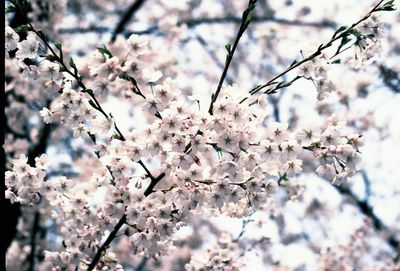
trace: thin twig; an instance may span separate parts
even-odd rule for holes
[[[114,239],[116,237],[117,233],[124,224],[126,221],[126,215],[124,214],[120,219],[101,247],[99,248],[89,265],[87,270],[90,271],[94,269],[99,261],[104,251],[106,251],[106,250]]]
[[[196,39],[203,47],[210,57],[219,68],[223,69],[224,67],[224,66],[219,60],[214,51],[215,50],[210,49],[208,44],[200,35],[196,35]],[[232,84],[234,82],[232,78],[231,77],[227,75],[226,79],[228,84]]]
[[[274,77],[264,84],[255,87],[250,91],[250,95],[254,95],[263,89],[273,84],[276,84],[275,81],[292,70],[298,67],[307,62],[312,60],[321,54],[324,50],[332,45],[336,41],[344,37],[349,35],[357,25],[366,20],[374,13],[384,0],[381,0],[377,5],[372,8],[370,12],[369,12],[363,17],[355,23],[354,23],[348,28],[339,34],[332,37],[330,41],[324,44],[321,44],[316,51],[309,56],[305,58],[298,62],[295,62],[286,69]],[[242,99],[240,103],[242,103],[249,98],[247,97]]]
[[[208,112],[212,115],[213,113],[213,107],[218,97],[222,87],[222,85],[224,81],[235,51],[238,45],[240,39],[243,34],[250,23],[251,21],[250,14],[254,7],[257,0],[249,0],[249,1],[248,5],[246,9],[243,13],[240,26],[233,45],[231,49],[229,44],[228,48],[227,46],[228,53],[223,71],[219,81],[218,86],[216,90],[212,95],[210,104]]]
[[[242,221],[242,225],[241,230],[237,238],[236,238],[231,242],[238,242],[240,239],[244,234],[246,230],[246,228],[249,223],[255,221],[252,219],[243,219]]]

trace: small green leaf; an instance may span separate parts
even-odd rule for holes
[[[344,31],[347,27],[348,26],[342,26],[336,30],[332,37],[333,40],[339,33]]]
[[[21,25],[17,27],[14,29],[15,32],[20,33],[24,33],[28,31],[29,29],[30,31],[30,26],[28,25]]]
[[[250,3],[247,8],[248,13],[249,12],[252,11],[255,7],[255,3]]]
[[[5,13],[14,13],[16,10],[15,6],[9,6],[5,9]]]
[[[285,81],[280,81],[276,86],[275,88],[277,89],[281,87],[281,86],[285,84]]]
[[[60,42],[56,41],[54,44],[57,49],[61,51],[62,51],[62,46]]]
[[[393,6],[386,6],[385,8],[384,6],[382,10],[387,11],[393,11],[397,9]]]
[[[45,32],[43,32],[40,28],[38,31],[39,38],[40,36],[44,41],[48,41],[49,39],[49,38]]]
[[[101,54],[102,53],[104,55],[106,55],[110,57],[111,58],[113,57],[111,53],[106,47],[104,44],[103,47],[97,47],[97,48]]]
[[[230,55],[231,52],[231,44],[229,43],[225,45],[225,48]]]
[[[247,27],[253,20],[254,19],[250,16],[248,16],[245,22],[245,26]]]
[[[94,104],[93,100],[89,100],[89,104],[94,108],[97,109],[97,107],[95,103]]]
[[[79,78],[78,75],[78,71],[76,65],[73,60],[71,56],[69,63],[69,65],[73,68],[74,72],[74,75]]]
[[[378,8],[374,10],[376,11],[392,11],[396,10],[396,9],[393,3],[394,1],[395,0],[391,0],[385,3],[380,7],[378,7]]]
[[[57,58],[53,55],[51,54],[49,54],[45,56],[45,59],[49,60],[51,62],[55,62]]]
[[[29,1],[27,0],[22,0],[22,5],[24,6],[25,10],[27,10],[29,6]]]
[[[71,56],[69,63],[69,64],[72,68],[76,70],[76,66]]]
[[[341,42],[335,54],[335,55],[339,53],[342,47],[344,46],[352,40],[347,36],[349,35],[346,35],[341,38]]]
[[[255,8],[257,0],[250,0],[247,8],[245,11],[246,12],[250,12]]]

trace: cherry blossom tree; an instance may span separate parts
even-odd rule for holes
[[[389,209],[392,219],[387,219],[374,208],[374,204],[399,203],[399,188],[378,178],[384,170],[371,150],[385,142],[393,149],[396,145],[396,118],[381,121],[376,99],[380,97],[399,103],[399,37],[396,32],[400,15],[394,14],[394,0],[357,1],[349,5],[339,1],[300,3],[292,1],[192,1],[141,0],[131,1],[67,1],[9,0],[6,4],[5,37],[6,65],[5,82],[5,206],[11,213],[3,243],[9,270],[400,270],[400,209]],[[393,166],[392,178],[399,177],[398,167]],[[337,19],[352,14],[345,23]],[[384,186],[389,187],[389,192],[381,192]]]

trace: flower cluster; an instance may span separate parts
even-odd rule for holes
[[[171,235],[183,225],[183,221],[187,221],[189,214],[186,204],[179,195],[179,190],[175,189],[166,193],[158,192],[152,194],[148,197],[144,197],[142,193],[137,193],[131,196],[131,199],[126,210],[127,222],[130,228],[130,240],[135,252],[151,256],[159,254],[166,254],[173,246],[171,238],[170,240]]]
[[[360,168],[360,156],[358,155],[359,149],[364,143],[363,138],[357,134],[341,135],[340,128],[344,123],[339,121],[334,117],[330,118],[331,124],[325,129],[321,135],[321,141],[313,145],[313,151],[315,156],[319,158],[320,166],[316,169],[317,174],[331,181],[335,184],[339,185],[346,181],[349,177],[353,176]]]
[[[60,98],[54,101],[51,110],[44,108],[40,111],[40,115],[42,116],[45,123],[58,122],[63,124],[67,126],[73,127],[74,133],[75,136],[79,136],[85,133],[87,130],[86,126],[82,123],[86,122],[87,123],[91,120],[96,123],[97,123],[96,128],[101,131],[107,129],[107,122],[101,119],[95,118],[94,110],[90,104],[88,99],[81,93],[78,93],[72,89],[63,89],[62,93],[60,96]],[[102,127],[106,126],[105,128]]]
[[[320,270],[354,270],[355,268],[361,270],[381,270],[385,271],[394,270],[398,270],[400,267],[399,263],[393,260],[393,256],[388,253],[383,253],[376,256],[379,260],[378,262],[370,261],[372,255],[377,253],[373,248],[377,246],[375,242],[379,242],[374,238],[372,229],[369,221],[366,221],[366,223],[356,230],[350,237],[348,242],[334,247],[325,246],[320,250],[319,257],[318,266]],[[369,261],[368,267],[366,267],[362,264]]]
[[[303,155],[312,153],[314,169],[317,174],[335,184],[341,184],[359,170],[359,148],[364,144],[360,134],[347,131],[345,125],[335,117],[329,118],[327,125],[297,128],[286,122],[272,122],[264,109],[269,91],[256,98],[251,95],[266,87],[277,83],[275,91],[284,85],[273,80],[250,94],[242,86],[235,84],[218,89],[213,95],[209,105],[182,94],[183,90],[164,72],[148,64],[151,54],[149,40],[134,33],[127,39],[119,35],[113,44],[98,48],[91,55],[87,66],[88,74],[82,75],[71,57],[68,65],[64,60],[66,54],[59,42],[54,44],[54,51],[49,40],[32,26],[23,41],[12,28],[6,27],[6,51],[15,51],[16,61],[27,79],[43,83],[48,93],[55,98],[39,112],[45,123],[60,123],[71,129],[74,136],[92,140],[97,161],[103,167],[82,183],[63,177],[45,182],[45,172],[48,162],[46,154],[36,159],[35,167],[29,165],[27,156],[22,155],[13,161],[11,170],[6,172],[6,196],[10,201],[33,205],[43,197],[53,209],[50,217],[58,224],[64,250],[60,252],[45,251],[45,259],[56,269],[86,268],[93,265],[97,268],[122,270],[116,259],[116,254],[105,251],[120,228],[124,228],[134,254],[155,258],[170,253],[174,246],[174,234],[189,222],[194,215],[201,213],[211,216],[224,215],[240,218],[246,217],[263,208],[278,188],[288,191],[289,199],[299,198],[304,187],[295,181],[309,161]],[[140,98],[142,113],[149,118],[123,135],[112,115],[104,110],[98,99],[99,95],[106,99],[112,89],[132,100]],[[189,270],[239,270],[237,243],[224,234],[216,246],[191,260],[185,267]],[[311,80],[316,84],[319,102],[335,89],[335,84],[327,77],[331,58],[320,52],[296,68],[300,78]],[[348,32],[357,38],[356,44],[369,54],[376,47],[365,43],[368,38],[376,45],[381,32],[381,25],[372,19],[367,24]],[[179,24],[176,20],[164,20],[160,25],[161,29]],[[94,202],[98,191],[107,191],[101,202]],[[230,59],[233,49],[227,46]],[[345,40],[347,34],[340,39]]]
[[[364,63],[379,54],[382,49],[381,40],[383,33],[383,24],[379,20],[378,16],[372,16],[367,20],[365,21],[359,26],[355,29],[354,33],[356,37],[355,46],[355,59],[359,61],[360,63]]]
[[[238,271],[244,264],[238,262],[239,257],[239,253],[238,244],[234,242],[229,235],[224,233],[220,237],[217,244],[209,247],[200,253],[197,254],[192,257],[189,263],[185,265],[186,270],[192,271],[201,270],[215,270]]]
[[[191,212],[205,211],[213,214],[226,213],[232,216],[241,217],[248,215],[260,207],[275,190],[281,180],[290,180],[302,171],[302,160],[298,158],[300,153],[312,150],[321,161],[321,165],[317,171],[336,182],[342,182],[355,171],[357,162],[355,146],[360,146],[358,139],[350,136],[347,140],[352,144],[343,141],[345,136],[340,133],[340,126],[335,122],[320,133],[309,130],[292,133],[284,123],[267,124],[259,133],[253,132],[264,122],[265,114],[254,115],[250,103],[240,103],[243,97],[241,87],[235,85],[222,89],[224,95],[215,104],[215,110],[213,115],[198,110],[196,106],[184,106],[176,94],[179,90],[175,88],[171,80],[167,79],[161,84],[153,86],[153,93],[146,93],[146,101],[144,107],[154,118],[153,123],[141,130],[134,130],[126,136],[125,140],[108,137],[107,144],[96,141],[96,151],[104,167],[108,169],[110,174],[97,179],[96,184],[114,189],[113,198],[106,202],[103,207],[94,212],[80,194],[69,194],[68,200],[79,204],[81,213],[86,215],[86,219],[76,214],[75,204],[68,205],[65,198],[60,206],[66,213],[61,215],[66,224],[81,224],[90,217],[99,217],[111,227],[116,224],[116,210],[114,206],[116,202],[123,202],[126,209],[127,224],[131,227],[131,241],[135,251],[142,252],[146,255],[164,254],[171,245],[169,237],[182,225],[186,224]],[[114,134],[114,126],[111,118],[95,115],[89,100],[72,89],[64,88],[60,96],[53,104],[51,109],[42,109],[41,114],[46,122],[56,121],[73,127],[75,136],[83,136],[88,130],[91,134],[110,135]],[[132,177],[140,168],[140,162],[145,159],[149,159],[160,166],[156,171],[164,174],[157,184],[156,189],[162,190],[145,197],[141,191],[143,179],[154,181],[149,172],[139,177]],[[73,263],[78,257],[78,251],[88,253],[86,249],[76,250],[83,238],[82,233],[77,234],[68,230],[69,241],[75,244],[72,252],[68,246],[68,257]],[[93,226],[90,231],[86,231],[85,236],[92,236],[92,242],[97,242],[99,233],[108,228],[90,221]],[[48,71],[51,64],[45,63]],[[69,214],[74,209],[74,217]],[[47,195],[54,199],[55,195]],[[104,67],[105,62],[98,67]]]
[[[19,41],[19,36],[10,26],[6,26],[5,29],[5,48],[7,51],[11,51],[16,49]]]
[[[25,155],[21,154],[19,158],[13,160],[12,165],[12,170],[5,172],[5,182],[7,189],[5,192],[6,199],[7,197],[12,203],[17,202],[24,204],[32,205],[38,202],[40,198],[39,195],[44,185],[45,171],[48,164],[48,157],[44,154],[40,157],[35,159],[35,168],[27,164],[28,159]]]
[[[336,90],[335,84],[328,78],[329,58],[326,54],[321,54],[323,56],[317,57],[306,63],[302,65],[298,68],[298,75],[310,80],[314,80],[317,90],[317,100],[321,101],[326,98],[328,94]]]

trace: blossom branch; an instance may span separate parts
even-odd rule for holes
[[[37,143],[30,149],[27,155],[28,159],[28,165],[34,166],[35,162],[35,158],[46,151],[49,139],[52,131],[53,126],[44,124],[39,131],[39,135]],[[8,199],[4,209],[8,210],[10,215],[6,221],[6,229],[10,229],[4,233],[7,238],[4,242],[4,251],[6,251],[11,243],[11,242],[15,235],[16,231],[16,226],[18,222],[19,217],[21,213],[20,206],[19,204],[10,205]],[[33,233],[37,231],[32,229],[32,234],[31,238],[34,238]],[[29,255],[30,259],[34,256],[30,256]],[[32,252],[35,249],[31,249]],[[31,260],[34,261],[34,259]]]
[[[278,84],[275,81],[292,70],[302,65],[307,62],[311,61],[322,53],[326,49],[332,46],[335,41],[342,39],[348,36],[354,32],[354,28],[364,21],[368,19],[373,13],[379,10],[380,6],[385,0],[381,0],[367,14],[359,20],[351,25],[350,27],[343,30],[340,28],[337,30],[329,42],[320,45],[314,53],[300,61],[294,61],[288,68],[277,75],[264,84],[254,87],[249,93],[253,95],[259,92],[263,89],[274,84]],[[268,94],[272,94],[271,90],[268,90],[264,93]],[[248,99],[248,97],[242,99],[240,103],[241,103]],[[275,91],[279,88],[275,88],[274,91]],[[280,82],[284,85],[287,84]],[[278,87],[281,88],[283,87]]]
[[[100,104],[96,98],[92,90],[87,88],[83,82],[81,76],[79,76],[76,68],[74,63],[73,65],[74,71],[73,73],[66,65],[63,59],[62,54],[58,55],[50,45],[47,40],[47,39],[43,33],[36,30],[33,25],[29,21],[29,25],[31,26],[32,31],[38,35],[52,54],[54,60],[58,62],[64,69],[68,73],[77,81],[79,85],[82,89],[82,92],[87,93],[92,99],[95,103],[90,103],[92,106],[94,108],[100,112],[109,120],[109,117]],[[115,129],[118,134],[120,140],[124,141],[126,140],[124,136],[120,130],[115,121],[114,124]],[[149,171],[141,160],[139,163],[144,169],[150,177]],[[89,137],[91,138],[94,143],[96,143],[95,137],[89,133]]]
[[[88,267],[88,271],[89,271],[93,270],[101,258],[102,254],[106,250],[117,235],[117,234],[120,229],[126,222],[126,214],[124,214],[120,219],[101,247],[99,248]],[[144,194],[146,197],[152,193],[155,186],[165,175],[165,173],[160,174],[158,177],[154,178],[151,174],[152,173],[148,172],[150,179],[151,177],[151,182],[147,189],[145,190]]]
[[[61,49],[60,50],[60,57],[57,54],[48,42],[46,37],[45,37],[44,33],[37,31],[29,21],[32,31],[41,39],[52,54],[54,60],[60,64],[64,69],[68,73],[78,82],[79,86],[83,89],[82,92],[88,93],[95,103],[90,103],[95,109],[99,111],[108,119],[108,115],[104,111],[91,90],[87,89],[78,73],[77,69],[74,64],[71,63],[71,65],[75,72],[73,72],[68,68],[64,62]],[[103,253],[109,246],[116,236],[118,231],[124,225],[126,221],[126,215],[124,214],[118,222],[103,244],[99,249],[95,255],[93,259],[89,265],[88,270],[92,270],[97,264],[101,257]],[[151,181],[149,186],[144,193],[146,197],[147,196],[152,193],[155,186],[165,175],[165,173],[160,174],[159,176],[155,178],[141,160],[137,161],[143,168],[146,172]],[[119,129],[115,122],[114,126],[119,136],[119,140],[125,141],[125,138],[122,133]],[[88,133],[93,142],[96,143],[95,136]],[[108,169],[112,177],[113,175],[109,167]]]
[[[89,265],[87,270],[90,271],[94,269],[99,261],[102,255],[106,250],[109,246],[116,236],[121,227],[125,224],[126,220],[126,215],[124,214],[120,219],[101,247],[99,248]]]
[[[64,71],[71,75],[77,82],[80,87],[82,88],[82,92],[86,93],[92,98],[93,102],[91,105],[93,108],[97,110],[104,115],[106,119],[109,119],[109,117],[105,111],[103,109],[100,104],[97,100],[92,90],[87,88],[83,82],[81,76],[79,76],[76,68],[71,58],[70,65],[74,68],[74,72],[71,71],[66,65],[63,58],[62,51],[61,49],[60,52],[60,56],[56,53],[49,43],[44,33],[35,29],[31,22],[28,22],[29,26],[30,26],[32,31],[43,41],[45,45],[50,51],[52,55],[54,61],[55,61],[60,64]]]

